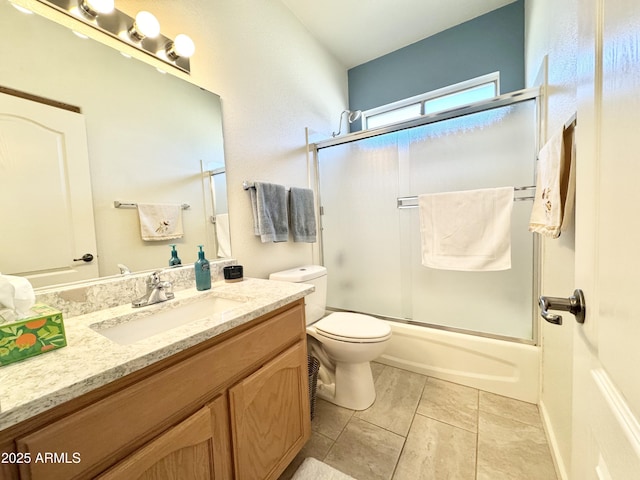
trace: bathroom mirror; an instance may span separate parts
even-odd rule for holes
[[[161,72],[154,67],[136,59],[126,57],[116,50],[97,41],[76,36],[69,29],[41,16],[22,14],[5,0],[0,0],[0,35],[3,46],[3,60],[0,64],[0,86],[80,108],[85,123],[97,252],[74,252],[76,256],[92,253],[101,277],[121,273],[118,264],[126,265],[131,272],[166,267],[170,256],[170,244],[175,244],[184,265],[197,259],[197,246],[203,244],[208,259],[230,255],[230,240],[226,239],[225,248],[218,248],[216,223],[228,222],[220,98],[216,95],[173,75]],[[116,208],[114,202],[126,204],[147,203],[173,203],[190,205],[183,212],[184,235],[181,239],[150,242],[141,239],[136,206]],[[48,215],[46,198],[39,198],[27,180],[22,188],[26,194],[12,205],[2,204],[0,210],[12,209],[16,219],[26,200],[40,202],[38,217]],[[12,255],[12,242],[21,243],[21,238],[6,238],[0,241],[0,273],[13,273],[2,267],[2,256]],[[33,247],[34,255],[43,255],[48,241],[46,232],[40,232],[42,242]],[[35,287],[58,283],[53,280],[33,283]],[[32,165],[32,175],[39,175],[38,165]],[[5,225],[3,237],[13,229]],[[18,181],[4,178],[4,182]]]

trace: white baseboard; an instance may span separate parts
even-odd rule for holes
[[[569,475],[567,472],[567,467],[561,455],[556,437],[545,406],[544,402],[541,400],[539,404],[539,409],[544,429],[550,449],[557,475],[559,480],[569,480]]]

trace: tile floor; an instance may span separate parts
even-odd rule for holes
[[[279,480],[289,480],[305,457],[312,456],[359,480],[442,480],[558,480],[536,405],[530,404],[373,362],[372,367],[376,384],[377,398],[375,403],[365,411],[355,412],[318,399],[311,438]]]

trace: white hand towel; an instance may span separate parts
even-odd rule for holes
[[[538,159],[536,185],[536,192],[531,214],[529,226],[529,231],[538,233],[551,238],[559,238],[563,225],[566,226],[571,208],[574,190],[573,184],[574,180],[571,165],[571,150],[565,154],[565,129],[552,137],[539,152]],[[569,133],[569,142],[571,143],[573,128]]]
[[[141,236],[144,241],[158,241],[182,238],[184,235],[182,220],[182,205],[178,204],[153,204],[137,203],[141,229]]]
[[[492,271],[511,269],[511,214],[513,207],[514,187],[499,188],[418,195],[422,250],[422,262],[424,266],[439,269],[467,271]]]

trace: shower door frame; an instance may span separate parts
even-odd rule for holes
[[[535,148],[531,158],[536,160],[541,134],[541,87],[535,87],[512,92],[495,97],[437,113],[422,116],[411,120],[373,129],[365,130],[313,143],[308,143],[308,150],[313,156],[313,168],[314,188],[317,193],[316,197],[319,227],[321,233],[323,212],[320,190],[319,165],[318,154],[319,150],[377,136],[400,131],[508,106],[528,101],[534,101],[536,117]],[[538,345],[539,339],[539,333],[537,309],[537,299],[540,294],[541,244],[538,234],[533,236],[533,273],[532,286],[533,292],[531,309],[532,339],[526,339],[453,327],[449,326],[416,321],[412,319],[390,317],[374,314],[376,317],[395,322],[437,329],[450,332],[466,334],[482,337],[531,345]],[[323,244],[324,240],[322,232],[319,236],[318,248],[319,262],[324,265],[324,251]],[[338,310],[328,307],[327,310]]]

